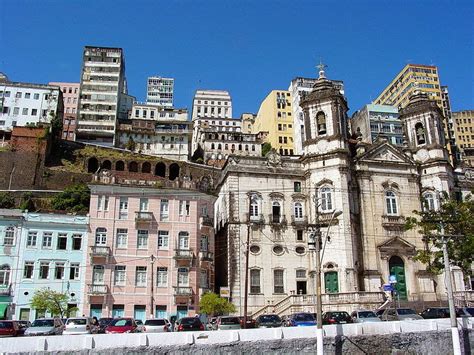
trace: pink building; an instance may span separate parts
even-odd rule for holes
[[[127,187],[115,185],[91,185],[90,230],[88,258],[85,284],[87,297],[84,313],[99,317],[110,317],[129,316],[141,319],[156,317],[167,317],[193,315],[199,312],[198,308],[200,296],[206,291],[214,289],[214,238],[213,217],[213,205],[215,197],[201,192],[181,189],[164,189],[144,187]]]
[[[77,113],[79,97],[79,91],[80,83],[53,82],[50,82],[49,85],[54,86],[59,86],[63,94],[64,107],[63,130],[62,135],[62,139],[69,140],[75,140],[75,134]]]

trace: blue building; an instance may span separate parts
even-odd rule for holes
[[[23,214],[21,210],[11,209],[0,209],[0,319],[10,319],[14,311],[13,296],[17,282],[15,269],[18,270],[19,260],[19,246],[21,242],[21,232],[23,221]]]
[[[70,298],[69,308],[78,307],[78,314],[82,314],[84,303],[84,284],[81,280],[85,274],[85,266],[87,247],[89,217],[58,214],[34,213],[25,212],[23,218],[23,224],[17,248],[19,248],[18,266],[14,268],[16,272],[16,280],[13,301],[15,305],[12,319],[31,320],[48,315],[32,309],[30,303],[35,291],[42,288],[49,288],[53,290],[68,294]]]

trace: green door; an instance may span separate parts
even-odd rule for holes
[[[407,300],[407,291],[405,275],[404,270],[404,266],[395,265],[397,266],[391,266],[390,273],[391,275],[395,275],[397,282],[395,285],[395,290],[397,291],[398,297],[401,300]]]
[[[338,276],[337,272],[333,271],[329,272],[324,273],[325,282],[325,292],[328,293],[338,293]]]

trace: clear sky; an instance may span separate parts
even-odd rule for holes
[[[0,70],[8,75],[10,80],[43,83],[51,81],[80,81],[82,50],[85,45],[119,47],[124,49],[129,92],[142,102],[145,98],[146,78],[152,75],[175,77],[175,107],[191,107],[195,89],[226,89],[233,97],[234,117],[239,117],[242,112],[257,112],[261,102],[272,89],[287,89],[291,80],[297,76],[316,77],[315,65],[321,59],[328,65],[327,76],[331,79],[343,80],[351,112],[374,100],[380,92],[407,63],[438,65],[442,85],[449,85],[452,110],[474,109],[474,1],[418,0],[395,1],[277,0],[202,1],[198,0],[135,1],[65,0],[0,0]]]

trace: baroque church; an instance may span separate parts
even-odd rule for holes
[[[305,137],[302,156],[283,157],[273,150],[264,157],[230,157],[223,169],[215,205],[216,229],[216,285],[229,289],[231,299],[240,314],[244,313],[244,291],[248,289],[248,315],[275,312],[281,315],[299,311],[315,312],[315,253],[308,248],[312,225],[319,224],[322,236],[321,275],[323,310],[336,309],[351,311],[357,308],[375,309],[384,302],[383,285],[395,276],[396,298],[401,302],[425,302],[445,300],[444,275],[431,275],[422,263],[412,260],[417,251],[425,247],[420,234],[416,230],[404,231],[405,218],[424,208],[437,208],[442,192],[465,195],[472,189],[473,181],[469,172],[455,171],[450,164],[445,146],[441,109],[423,93],[415,93],[407,107],[399,111],[406,139],[402,147],[397,147],[380,138],[373,144],[366,143],[358,132],[351,133],[346,99],[321,70],[313,89],[300,103],[304,113]],[[461,272],[454,269],[454,290],[466,290]]]

